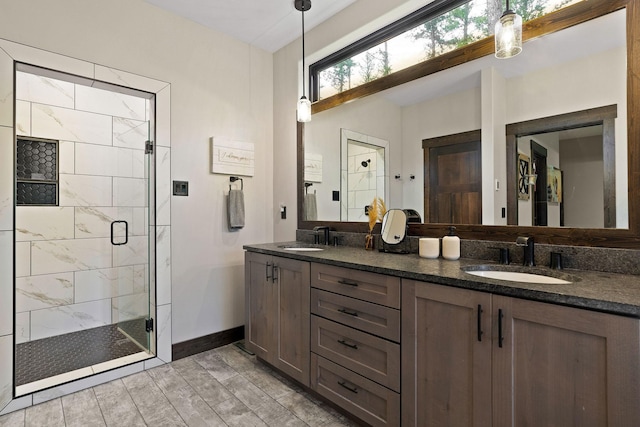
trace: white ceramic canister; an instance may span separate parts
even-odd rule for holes
[[[442,255],[444,259],[449,260],[458,260],[460,257],[460,238],[455,235],[455,227],[451,225],[449,235],[443,237],[442,242]]]
[[[434,259],[439,257],[440,253],[440,238],[419,238],[419,257]]]

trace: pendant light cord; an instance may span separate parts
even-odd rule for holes
[[[304,3],[303,4],[301,8],[303,10],[301,11],[302,19],[302,64],[303,72],[302,79],[303,97],[307,96],[306,95],[305,90],[305,36],[304,15],[304,8],[305,10]]]

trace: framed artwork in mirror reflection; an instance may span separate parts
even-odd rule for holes
[[[530,157],[524,154],[519,153],[518,158],[518,165],[517,163],[518,171],[517,176],[518,200],[529,200],[530,196],[529,185],[529,181],[528,177],[530,174]]]

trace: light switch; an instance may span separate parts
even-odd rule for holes
[[[186,181],[173,181],[173,195],[176,196],[188,196],[188,182]]]

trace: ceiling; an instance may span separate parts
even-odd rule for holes
[[[146,2],[220,32],[270,52],[274,52],[301,36],[301,13],[294,8],[294,0],[242,0],[145,0]],[[321,23],[357,0],[312,0],[312,8],[305,13],[305,32]]]

